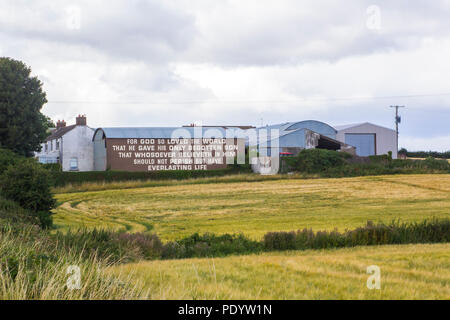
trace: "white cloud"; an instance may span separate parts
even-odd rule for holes
[[[378,1],[381,15],[380,30],[375,32],[366,28],[368,0],[344,3],[328,0],[228,1],[190,0],[158,1],[154,0],[110,1],[52,1],[0,0],[0,54],[23,60],[44,83],[50,103],[43,110],[53,118],[71,120],[79,113],[87,113],[90,125],[97,126],[179,125],[199,121],[208,124],[250,124],[271,123],[309,119],[317,119],[333,124],[368,121],[392,127],[393,117],[389,104],[404,104],[409,108],[402,110],[401,141],[412,147],[442,146],[450,133],[450,96],[436,96],[375,99],[370,97],[442,93],[450,93],[450,19],[450,1]],[[62,100],[71,103],[54,103]]]

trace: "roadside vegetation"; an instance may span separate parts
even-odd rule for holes
[[[105,268],[128,258],[128,248],[132,247],[128,238],[118,239],[115,247],[109,243],[106,248],[97,246],[104,237],[101,232],[93,231],[87,233],[79,232],[75,235],[70,233],[64,234],[59,233],[53,234],[49,231],[53,226],[51,209],[55,206],[56,202],[51,191],[51,183],[48,171],[31,159],[20,157],[9,151],[0,149],[0,300],[7,299],[131,299],[146,298],[146,294],[135,282],[119,280],[116,276],[105,274]],[[81,276],[79,284],[73,287],[68,284],[75,266]]]
[[[116,276],[105,273],[106,268],[112,264],[106,259],[99,257],[95,251],[87,253],[73,246],[63,246],[47,233],[32,225],[3,224],[0,228],[0,299],[97,299],[138,299],[148,297],[146,292],[135,281],[124,275],[121,280]],[[71,287],[68,283],[73,275],[71,265],[79,269],[80,278],[79,287],[75,281]]]

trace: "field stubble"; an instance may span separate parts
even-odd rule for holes
[[[388,223],[399,218],[402,222],[420,221],[433,218],[448,218],[450,214],[450,175],[408,175],[365,177],[333,179],[289,179],[243,182],[235,182],[229,177],[230,182],[171,185],[140,188],[120,189],[56,194],[60,205],[55,211],[54,220],[60,231],[71,227],[105,228],[133,232],[155,232],[164,240],[176,240],[195,233],[242,233],[258,241],[268,231],[287,231],[308,228],[315,230],[331,230],[335,228],[341,231],[362,226],[369,220]]]

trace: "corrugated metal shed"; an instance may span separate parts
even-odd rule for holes
[[[356,147],[356,151],[357,155],[362,156],[378,155],[387,154],[390,150],[394,159],[397,158],[397,140],[396,131],[392,129],[366,122],[365,123],[353,124],[335,127],[338,131],[337,136],[337,140]]]

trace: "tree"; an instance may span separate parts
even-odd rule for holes
[[[19,204],[21,207],[31,211],[37,216],[43,228],[48,228],[52,226],[52,214],[51,210],[55,207],[56,203],[51,190],[52,183],[50,173],[40,165],[33,159],[23,159],[14,165],[10,165],[0,176],[0,195],[6,199],[11,200]]]
[[[45,139],[47,135],[48,122],[48,118],[40,112],[44,104],[47,102],[45,93],[42,88],[42,82],[36,77],[30,77],[31,69],[22,62],[9,58],[0,57],[0,146],[11,150],[21,155],[27,156],[31,156],[33,151],[40,151],[40,145]]]

